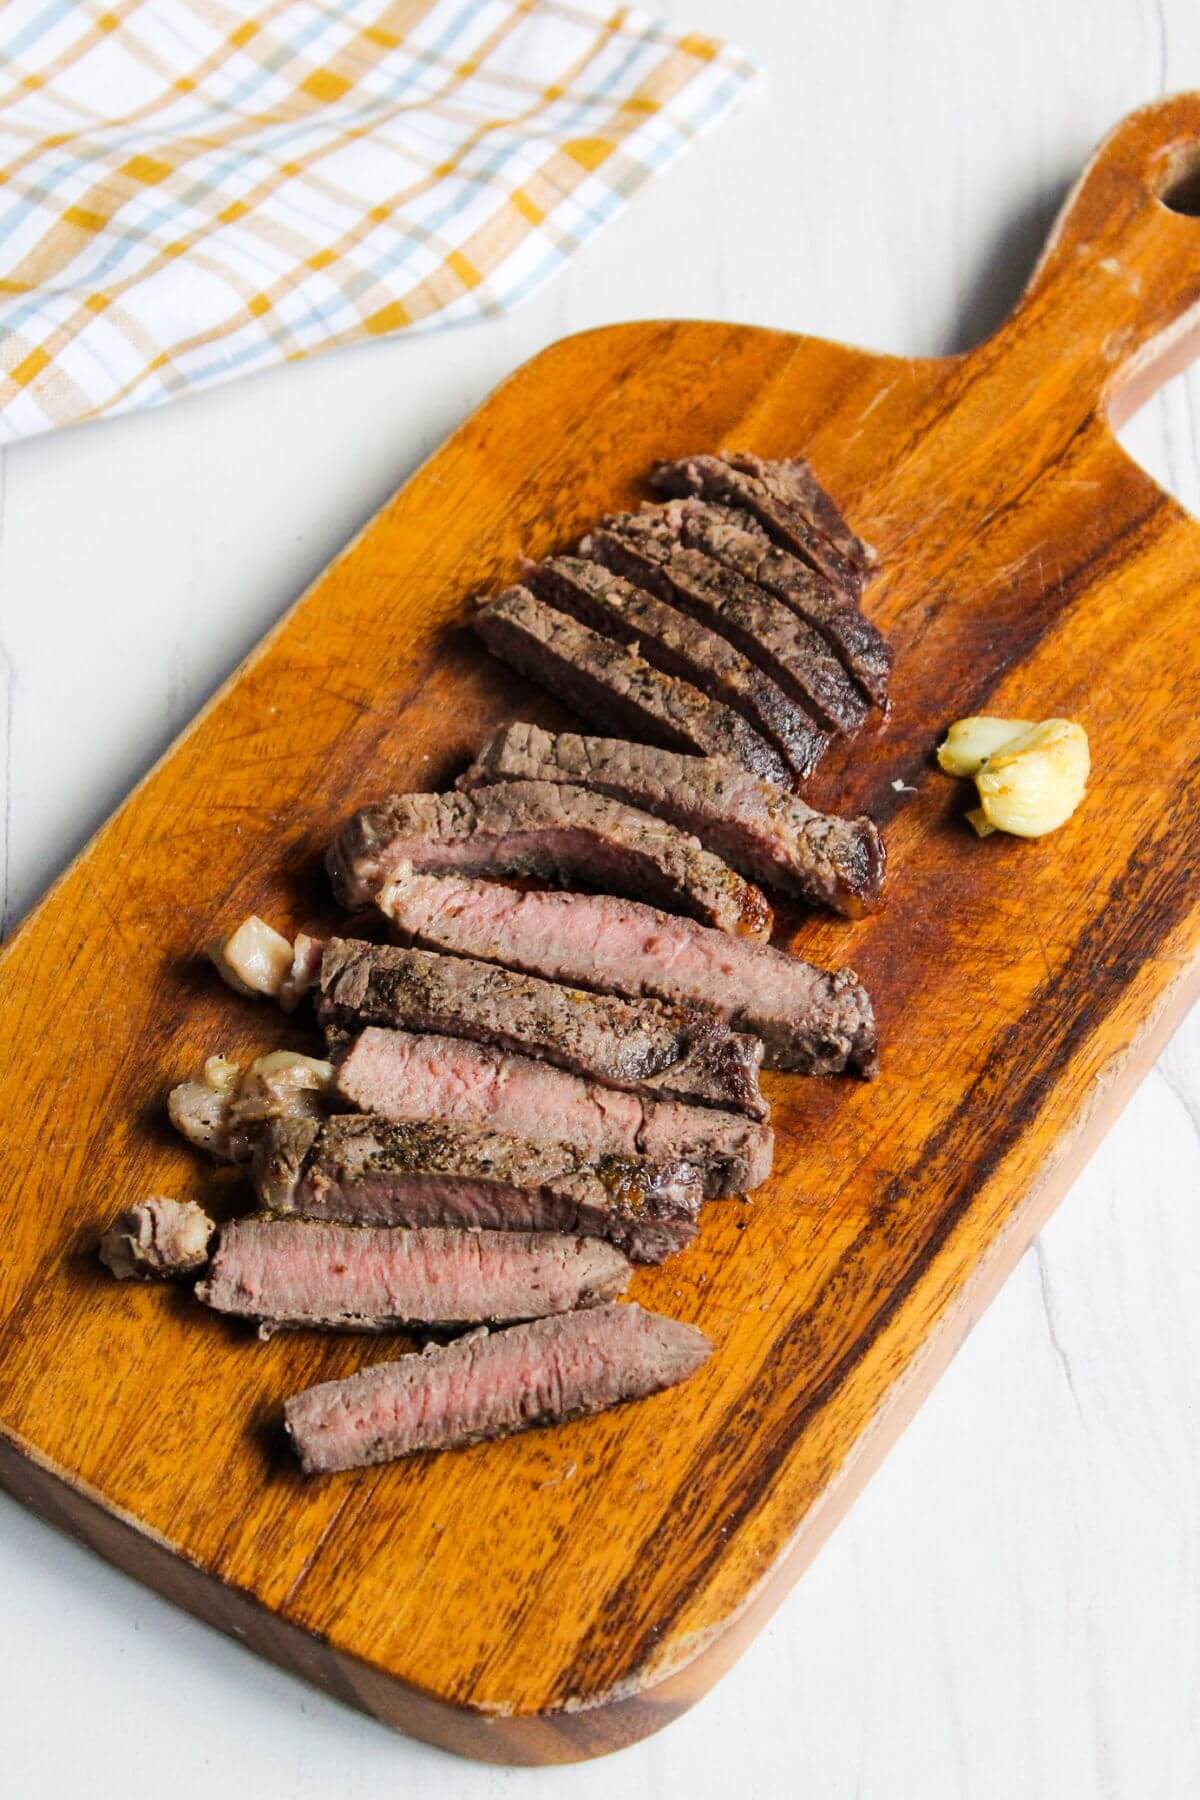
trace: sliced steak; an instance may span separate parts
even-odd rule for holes
[[[286,1401],[285,1426],[306,1474],[321,1474],[381,1463],[417,1452],[449,1448],[586,1415],[672,1387],[698,1370],[711,1354],[711,1343],[696,1327],[645,1311],[635,1304],[614,1304],[539,1320],[502,1331],[472,1333],[454,1343],[363,1369],[343,1380],[323,1383]]]
[[[397,795],[353,815],[335,839],[326,859],[338,899],[349,908],[369,901],[381,883],[404,864],[426,873],[533,875],[567,885],[580,881],[604,890],[644,897],[732,934],[767,939],[774,919],[762,893],[687,834],[643,811],[576,787],[535,781],[499,784],[476,792]]]
[[[540,1233],[366,1227],[304,1219],[247,1218],[224,1225],[206,1279],[196,1286],[197,1297],[216,1311],[261,1321],[264,1337],[279,1328],[304,1326],[351,1331],[382,1331],[406,1327],[445,1327],[526,1320],[612,1300],[625,1290],[632,1269],[616,1246],[600,1240]]]
[[[213,1222],[195,1202],[155,1196],[122,1211],[100,1241],[99,1259],[119,1279],[163,1279],[194,1273],[208,1260],[208,1248],[215,1230]]]
[[[769,492],[798,508],[815,528],[865,577],[877,561],[875,550],[853,532],[840,509],[806,460],[799,457],[781,460],[768,460],[746,453],[730,453],[726,459],[733,468],[763,481]]]
[[[741,1111],[757,1119],[766,1118],[767,1104],[758,1083],[763,1048],[756,1037],[734,1032],[702,1010],[595,993],[510,971],[480,960],[336,938],[327,945],[322,962],[319,1013],[323,1023],[355,1027],[366,1023],[477,1040],[545,1061],[604,1085],[657,1099],[673,1098]]]
[[[525,571],[530,587],[544,599],[594,629],[625,644],[637,645],[640,655],[666,673],[691,682],[743,713],[758,732],[774,745],[797,780],[810,776],[827,744],[826,734],[818,727],[811,713],[752,663],[728,638],[594,561],[579,557],[554,557]]]
[[[702,551],[745,579],[757,583],[818,630],[869,698],[882,708],[887,705],[893,653],[885,638],[855,603],[790,552],[778,547],[750,513],[693,499],[670,501],[652,510],[660,514],[668,529],[687,547]]]
[[[752,459],[702,455],[675,462],[659,463],[651,474],[652,486],[673,497],[690,495],[740,508],[752,514],[777,542],[828,579],[836,587],[855,600],[861,596],[864,574],[820,529],[787,486],[759,472],[767,465],[757,464],[749,470],[739,464]]]
[[[667,1162],[681,1158],[701,1171],[706,1198],[745,1192],[766,1180],[772,1165],[773,1135],[769,1127],[732,1112],[644,1098],[587,1081],[545,1063],[459,1038],[368,1027],[348,1044],[337,1067],[337,1094],[348,1104],[392,1123],[423,1120],[498,1131],[533,1141],[565,1143],[591,1162],[610,1154]]]
[[[610,1155],[593,1164],[566,1145],[535,1144],[500,1133],[427,1123],[391,1124],[367,1115],[343,1114],[318,1123],[287,1121],[264,1126],[253,1167],[260,1201],[267,1210],[358,1224],[421,1227],[431,1225],[511,1231],[547,1231],[608,1239],[637,1261],[657,1263],[693,1239],[703,1190],[699,1171],[683,1160],[661,1164]]]
[[[850,820],[817,812],[799,798],[759,781],[728,759],[696,757],[620,740],[551,733],[523,722],[498,729],[457,785],[472,788],[495,781],[541,779],[580,784],[651,812],[694,834],[730,864],[757,881],[854,918],[877,904],[886,864],[884,845],[873,822],[865,816]]]
[[[646,737],[677,749],[728,755],[764,779],[787,784],[790,774],[780,755],[739,713],[688,683],[662,673],[632,651],[574,621],[520,587],[512,587],[482,607],[473,621],[474,628],[496,655],[599,726]]]
[[[406,873],[382,891],[377,904],[407,938],[430,947],[630,997],[649,996],[706,1009],[739,1029],[764,1039],[767,1066],[830,1074],[850,1067],[872,1076],[877,1067],[877,1035],[869,996],[850,969],[829,973],[769,946],[735,939],[645,905],[605,896],[528,893],[496,884]]]
[[[586,554],[650,587],[686,611],[726,632],[740,649],[784,689],[832,729],[848,735],[860,729],[868,713],[868,704],[820,633],[767,592],[700,551],[680,547],[658,513],[648,510],[617,516],[607,522],[608,528],[588,535],[581,547]]]

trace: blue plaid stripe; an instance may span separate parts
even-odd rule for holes
[[[343,0],[318,12],[272,8],[214,45],[206,0],[115,0],[108,19],[58,0],[0,27],[0,72],[16,82],[8,108],[27,128],[0,131],[10,188],[0,223],[0,423],[0,439],[154,400],[382,329],[425,329],[492,314],[526,299],[619,210],[643,179],[667,165],[726,111],[755,73],[737,54],[622,8],[604,14],[570,0],[432,0],[398,48],[379,30],[385,0]],[[87,126],[66,95],[56,101],[55,70],[68,70],[74,94],[91,65],[114,92],[113,122]],[[109,214],[118,170],[128,197]],[[32,118],[49,141],[31,149]],[[354,145],[349,182],[338,159]],[[298,111],[253,123],[255,112]]]

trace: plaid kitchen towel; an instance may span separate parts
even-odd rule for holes
[[[543,283],[637,188],[726,110],[755,72],[739,53],[706,37],[677,32],[623,5],[599,12],[584,0],[281,0],[247,6],[231,0],[0,0],[0,443],[59,425],[148,405],[254,369],[373,335],[460,322],[511,307]]]

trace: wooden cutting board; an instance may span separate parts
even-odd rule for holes
[[[993,339],[960,358],[909,361],[765,330],[701,323],[639,323],[564,341],[514,375],[365,529],[119,811],[19,932],[0,964],[4,1030],[0,1293],[0,1478],[11,1491],[123,1567],[327,1690],[427,1739],[482,1758],[535,1763],[593,1756],[652,1732],[698,1699],[763,1622],[843,1512],[1132,1090],[1196,990],[1200,926],[1200,528],[1118,449],[1110,426],[1185,357],[1199,314],[1200,94],[1134,115],[1102,147],[1067,206],[1025,298]],[[234,999],[195,958],[209,934],[254,909],[288,927],[332,919],[318,855],[336,819],[380,791],[442,783],[502,719],[568,717],[485,655],[460,625],[466,595],[510,580],[519,554],[565,545],[602,511],[636,502],[653,459],[728,445],[773,455],[804,451],[882,556],[868,606],[898,648],[893,716],[821,771],[817,801],[870,810],[887,825],[891,870],[887,908],[860,925],[795,914],[781,921],[795,948],[822,964],[853,963],[874,993],[884,1049],[879,1082],[769,1077],[780,1142],[776,1175],[750,1202],[711,1204],[697,1246],[633,1282],[638,1301],[701,1324],[717,1346],[708,1368],[680,1391],[558,1430],[323,1481],[302,1480],[280,1436],[279,1405],[286,1393],[389,1354],[389,1344],[286,1334],[265,1345],[203,1313],[186,1294],[109,1281],[93,1261],[98,1227],[121,1205],[152,1190],[199,1195],[224,1214],[244,1203],[233,1177],[202,1169],[165,1125],[163,1091],[218,1046],[235,1054],[298,1038],[269,1008]],[[1062,832],[1038,844],[976,839],[961,819],[969,794],[934,768],[931,751],[954,716],[980,711],[1081,719],[1091,734],[1095,778],[1086,804]]]

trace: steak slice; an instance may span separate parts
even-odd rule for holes
[[[851,1067],[870,1077],[877,1069],[877,1035],[870,999],[856,976],[847,968],[830,974],[774,948],[730,937],[639,903],[603,896],[524,892],[492,883],[405,873],[381,892],[377,903],[405,937],[430,947],[632,997],[649,996],[707,1009],[739,1030],[756,1034],[764,1040],[767,1066],[831,1074]]]
[[[803,458],[768,460],[746,453],[730,453],[726,459],[733,468],[763,481],[770,493],[798,508],[818,531],[865,577],[869,574],[877,559],[875,550],[855,534],[832,497],[820,482],[810,464]]]
[[[682,1160],[661,1164],[611,1155],[593,1164],[566,1145],[535,1144],[501,1133],[427,1123],[391,1124],[368,1115],[344,1114],[323,1121],[278,1121],[263,1127],[253,1167],[260,1204],[272,1211],[358,1224],[418,1227],[433,1225],[511,1231],[545,1231],[608,1239],[637,1261],[660,1262],[693,1239],[703,1190],[699,1171]]]
[[[768,1113],[758,1080],[763,1048],[757,1038],[734,1032],[702,1010],[595,993],[520,974],[486,962],[389,945],[334,939],[325,947],[318,1012],[324,1024],[360,1026],[363,1022],[477,1040],[548,1062],[609,1087],[660,1098],[674,1098],[742,1111],[759,1120]]]
[[[669,675],[688,680],[742,712],[759,733],[776,747],[794,777],[804,779],[811,774],[828,742],[809,711],[760,670],[724,636],[599,564],[580,557],[554,557],[525,571],[530,587],[549,602],[592,628],[624,643],[636,645],[641,656]]]
[[[877,903],[886,865],[885,847],[873,822],[865,816],[850,820],[817,812],[798,797],[761,782],[727,759],[696,757],[620,740],[551,733],[524,722],[498,729],[457,784],[470,789],[496,780],[542,779],[579,784],[661,816],[698,837],[731,865],[752,878],[814,904],[821,904],[850,917],[860,917]]]
[[[753,459],[702,455],[673,462],[660,462],[651,473],[651,484],[661,492],[677,497],[690,495],[747,510],[760,522],[774,541],[797,556],[855,602],[862,596],[863,572],[818,528],[792,488],[762,472],[769,467]],[[752,468],[740,466],[751,461]]]
[[[589,1082],[545,1063],[459,1038],[369,1027],[352,1040],[339,1059],[335,1091],[348,1104],[390,1122],[423,1120],[498,1131],[534,1141],[566,1143],[590,1162],[611,1154],[663,1162],[683,1158],[701,1173],[706,1197],[726,1196],[756,1187],[770,1174],[774,1137],[769,1127],[732,1112],[644,1098]]]
[[[668,529],[686,546],[703,552],[745,579],[759,584],[818,630],[869,698],[881,707],[887,706],[893,654],[885,638],[856,605],[797,557],[778,547],[750,513],[694,499],[669,501],[648,511],[658,512]]]
[[[324,1383],[290,1398],[285,1405],[285,1426],[306,1474],[320,1474],[381,1463],[417,1452],[449,1448],[586,1415],[672,1387],[694,1373],[711,1355],[711,1343],[697,1328],[629,1304],[610,1304],[493,1332],[472,1333],[454,1343],[363,1369],[343,1380]]]
[[[663,674],[630,650],[576,622],[538,599],[524,587],[512,587],[483,606],[474,618],[474,628],[493,653],[601,727],[647,737],[676,749],[725,754],[763,778],[787,785],[790,773],[778,752],[736,711],[677,678]]]
[[[756,584],[751,583],[700,551],[681,547],[660,514],[650,510],[613,517],[605,529],[588,535],[581,547],[584,552],[633,579],[650,586],[683,609],[727,632],[736,644],[776,682],[832,729],[847,735],[859,730],[868,713],[867,702],[818,631]]]
[[[196,1286],[197,1297],[216,1311],[261,1321],[263,1337],[284,1326],[372,1332],[407,1327],[450,1327],[473,1323],[504,1323],[535,1318],[612,1300],[626,1289],[631,1264],[613,1245],[594,1239],[539,1233],[365,1227],[303,1219],[247,1218],[224,1225],[206,1279]]]
[[[605,890],[644,896],[735,935],[768,938],[774,918],[762,893],[687,834],[651,815],[599,794],[543,781],[504,783],[474,792],[397,795],[355,814],[338,833],[326,859],[339,902],[351,908],[369,901],[380,884],[404,864],[426,873],[534,875],[568,885],[579,880]]]

